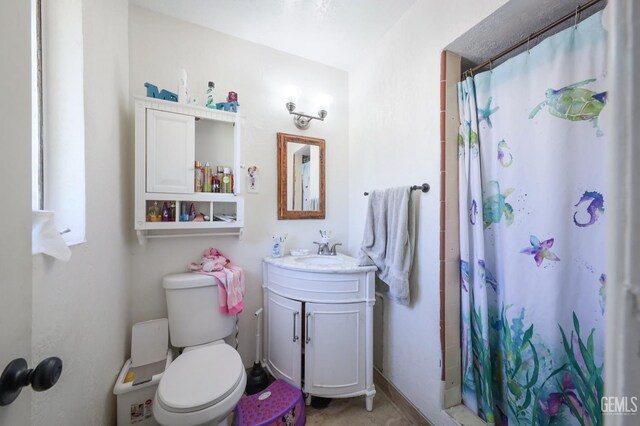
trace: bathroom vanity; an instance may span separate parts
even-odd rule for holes
[[[272,257],[265,258],[263,262],[264,319],[264,363],[272,375],[300,388],[307,396],[307,404],[312,396],[339,398],[366,395],[366,410],[372,411],[375,392],[373,381],[373,353],[372,336],[373,332],[374,276],[375,266],[358,266],[356,259],[340,254],[334,256],[323,255]]]

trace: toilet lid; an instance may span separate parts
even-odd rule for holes
[[[158,401],[167,411],[180,412],[189,412],[204,409],[215,404],[232,393],[241,381],[244,371],[240,356],[233,348],[225,344],[219,344],[205,347],[191,351],[185,352],[170,364],[160,380],[157,393]]]

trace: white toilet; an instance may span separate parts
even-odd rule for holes
[[[227,425],[226,417],[231,413],[243,394],[246,383],[246,374],[239,353],[222,340],[234,331],[235,317],[220,313],[218,303],[218,290],[214,277],[191,273],[166,275],[163,280],[167,303],[171,345],[184,349],[183,353],[172,362],[162,376],[153,402],[153,416],[161,426]]]

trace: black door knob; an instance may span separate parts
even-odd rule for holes
[[[35,369],[29,369],[26,360],[22,358],[15,359],[8,364],[0,377],[0,406],[4,406],[13,402],[19,395],[23,387],[31,385],[33,390],[38,391],[43,391],[52,387],[58,380],[62,371],[62,362],[60,358],[54,357],[50,357],[41,361]]]

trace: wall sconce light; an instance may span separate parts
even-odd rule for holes
[[[293,120],[295,125],[298,129],[305,130],[309,128],[311,120],[316,119],[323,122],[328,113],[325,109],[320,109],[318,112],[318,116],[313,116],[302,113],[295,112],[296,106],[294,102],[290,101],[286,103],[286,107],[289,112],[289,114],[294,115]]]
[[[311,121],[315,119],[323,122],[328,113],[327,107],[331,102],[331,97],[325,94],[318,94],[316,101],[316,105],[319,105],[319,110],[317,116],[308,115],[303,112],[295,112],[296,107],[296,103],[300,95],[301,91],[297,86],[288,86],[284,89],[288,99],[286,103],[286,108],[290,115],[294,115],[293,120],[295,125],[298,129],[305,130],[309,128]]]

